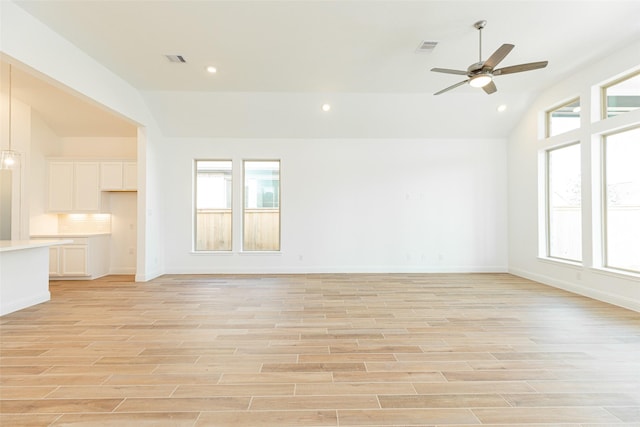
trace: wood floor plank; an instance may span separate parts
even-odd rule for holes
[[[448,395],[397,395],[393,396],[387,395],[383,395],[379,396],[380,406],[383,408],[466,408],[489,407],[506,407],[511,406],[509,402],[499,395],[495,394],[450,394]]]
[[[604,409],[599,407],[553,407],[543,411],[539,408],[478,408],[472,409],[473,412],[483,424],[488,423],[502,424],[549,423],[619,423],[620,420]]]
[[[381,408],[376,395],[344,395],[322,396],[317,395],[311,396],[301,396],[300,395],[287,397],[262,397],[258,396],[253,398],[250,407],[251,410],[303,410],[314,409],[318,410],[327,409],[364,409],[369,408],[376,409]]]
[[[165,275],[146,283],[134,283],[131,276],[110,276],[92,281],[59,281],[51,284],[52,301],[0,317],[0,425],[23,426],[270,426],[401,426],[570,427],[638,427],[640,404],[640,314],[552,288],[508,274],[467,274]]]
[[[264,427],[288,427],[311,426],[338,426],[336,410],[329,411],[297,410],[295,411],[252,411],[240,412],[236,411],[232,412],[227,411],[223,412],[207,412],[201,413],[195,425],[197,427],[208,427],[212,426],[221,427],[236,427],[241,426]]]
[[[454,424],[481,424],[469,409],[380,409],[378,410],[338,410],[338,417],[341,426],[396,426],[400,425],[407,426],[441,425]]]
[[[125,426],[148,427],[192,427],[198,418],[199,412],[155,412],[153,413],[120,413],[98,414],[65,414],[51,424],[51,427],[88,427],[92,426],[109,427],[121,427]]]

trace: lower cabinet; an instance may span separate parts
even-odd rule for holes
[[[50,279],[94,279],[109,274],[110,259],[109,258],[110,252],[109,235],[97,235],[85,237],[64,237],[73,240],[73,242],[65,245],[53,246],[49,248],[50,259],[49,268]]]

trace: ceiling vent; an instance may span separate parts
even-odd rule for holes
[[[186,63],[186,61],[182,55],[172,55],[166,54],[168,55],[165,55],[168,60],[173,63]]]
[[[423,41],[418,47],[416,50],[416,53],[431,53],[438,43],[439,42],[433,41]]]

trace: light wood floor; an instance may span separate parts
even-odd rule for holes
[[[325,426],[479,426],[640,426],[640,314],[504,274],[414,275],[372,275],[194,276],[165,276],[148,283],[133,283],[130,277],[114,276],[90,282],[52,282],[52,301],[1,318],[1,426],[9,426]]]

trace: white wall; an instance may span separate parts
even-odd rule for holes
[[[137,155],[137,137],[63,137],[61,140],[62,147],[60,156],[67,156],[93,159],[97,158],[108,159],[130,159],[135,160]]]
[[[487,96],[463,87],[444,96],[435,96],[431,93],[350,93],[222,92],[144,92],[143,96],[165,135],[171,137],[280,138],[465,138],[485,138],[506,137],[510,128],[514,125],[519,114],[530,102],[529,95],[518,92],[502,91],[497,96]],[[503,103],[509,105],[509,109],[501,114],[495,109]],[[325,102],[331,105],[330,113],[322,112],[321,107]],[[464,126],[460,126],[460,117],[464,117]]]
[[[509,271],[515,274],[598,299],[640,311],[640,275],[635,276],[618,274],[599,268],[598,238],[599,206],[597,202],[597,188],[593,186],[592,180],[598,181],[598,176],[591,176],[591,170],[598,171],[598,162],[594,155],[599,151],[600,133],[640,124],[640,110],[602,121],[599,117],[599,96],[598,85],[638,68],[640,60],[640,41],[636,41],[602,61],[592,64],[546,91],[534,103],[510,136],[508,146],[509,176]],[[541,238],[543,225],[538,219],[544,202],[539,199],[539,156],[542,150],[561,144],[580,140],[582,155],[582,198],[583,214],[582,219],[583,263],[579,265],[557,262],[540,257],[539,247],[545,244]],[[546,140],[542,138],[542,112],[580,95],[582,112],[581,128]]]
[[[166,140],[160,165],[164,172],[163,191],[166,241],[165,264],[167,273],[258,272],[378,272],[505,271],[507,264],[506,229],[506,143],[502,140],[465,140],[307,139],[174,139]],[[193,159],[217,159],[234,160],[234,199],[237,207],[242,199],[240,167],[242,159],[281,159],[281,216],[282,252],[276,255],[237,253],[229,255],[192,253],[193,218],[192,199]],[[234,222],[234,248],[239,248],[242,230],[238,220]]]

